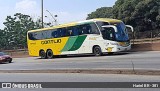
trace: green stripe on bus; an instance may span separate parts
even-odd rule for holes
[[[80,48],[87,36],[88,35],[84,35],[82,36],[78,36],[78,37],[71,49],[68,50],[70,51],[74,51]]]
[[[73,37],[69,37],[69,38],[63,49],[62,48],[61,52],[70,50],[74,44],[78,37],[79,36],[75,36]]]

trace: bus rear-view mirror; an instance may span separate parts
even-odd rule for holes
[[[133,33],[134,31],[134,30],[132,26],[130,25],[126,25],[127,29],[128,27]]]

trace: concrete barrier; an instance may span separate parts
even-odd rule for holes
[[[131,51],[160,51],[160,43],[144,43],[140,44],[133,44],[132,47]]]

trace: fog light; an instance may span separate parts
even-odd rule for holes
[[[113,48],[114,47],[109,47],[105,49],[109,52],[112,52]]]

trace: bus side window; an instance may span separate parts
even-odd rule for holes
[[[68,28],[67,26],[66,30],[66,34],[67,38],[69,36],[71,36],[71,32],[72,32],[69,26]]]
[[[41,31],[41,39],[45,39],[46,38],[45,34],[46,36],[45,31]]]
[[[65,37],[66,35],[66,29],[64,28],[60,28],[58,29],[57,29],[59,37]]]
[[[28,36],[30,40],[39,40],[43,39],[42,34],[42,32],[32,32],[34,33],[29,33]]]
[[[57,38],[60,37],[61,37],[61,30],[57,30]]]
[[[66,31],[67,33],[66,28],[62,28],[61,31],[62,31],[61,34],[62,37],[66,37]]]
[[[110,25],[108,22],[99,22],[101,21],[97,22],[96,23],[102,32],[102,30],[103,30],[105,29],[101,26]]]
[[[42,39],[47,39],[51,38],[51,31],[50,30],[48,31],[44,31],[40,32],[42,33]]]
[[[68,36],[77,36],[78,34],[78,29],[75,27],[69,27],[68,26],[67,31]]]
[[[113,28],[103,28],[106,29],[102,31],[103,37],[105,39],[111,40],[115,40],[115,34],[114,36],[115,32]]]
[[[56,38],[57,32],[58,31],[52,31],[52,37],[55,38]]]
[[[80,26],[77,26],[78,34],[81,35],[82,35],[82,28],[81,30],[82,26],[81,28],[82,25],[78,25]]]
[[[35,40],[41,40],[42,38],[42,32],[35,32],[33,36],[34,36]]]
[[[66,28],[67,34],[67,36],[77,36],[78,35],[78,31],[76,27],[68,27]]]
[[[59,31],[55,30],[52,31],[52,36],[53,38],[57,38],[60,37]]]
[[[78,28],[76,27],[72,27],[72,36],[76,36],[79,35],[78,30]]]
[[[87,24],[83,25],[82,26],[82,34],[89,34],[90,26]]]
[[[34,33],[28,33],[28,38],[31,40],[36,40],[34,37]]]
[[[85,27],[85,34],[90,34],[91,32],[91,27],[88,23]]]
[[[84,24],[86,25],[82,25],[78,26],[79,35],[88,34],[89,34],[90,28],[91,27],[87,25],[89,24]]]
[[[91,29],[90,34],[100,34],[99,30],[98,29],[98,28],[95,23],[91,23],[90,26],[91,27],[90,31]]]

